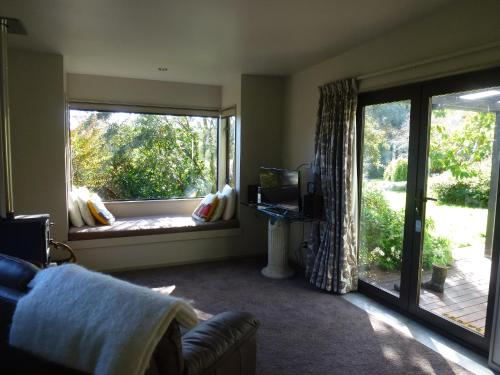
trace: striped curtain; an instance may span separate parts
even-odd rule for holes
[[[321,289],[335,293],[346,293],[357,289],[358,274],[357,267],[357,186],[356,163],[356,126],[357,86],[354,78],[331,83],[321,86],[315,141],[315,156],[313,170],[314,178],[323,198],[324,219],[313,223],[311,230],[311,238],[307,256],[306,274],[312,284]]]

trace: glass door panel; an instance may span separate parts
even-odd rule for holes
[[[490,278],[493,232],[498,182],[500,150],[500,87],[484,89],[431,97],[430,132],[428,146],[427,178],[425,192],[421,197],[424,213],[419,294],[418,303],[419,307],[481,336],[485,336],[485,328]]]
[[[365,106],[363,111],[362,170],[360,209],[359,248],[359,279],[398,297],[400,289],[405,222],[406,190],[408,163],[409,137],[411,100],[404,100],[392,102]]]

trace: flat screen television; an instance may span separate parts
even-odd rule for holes
[[[283,169],[261,167],[259,173],[261,193],[261,203],[285,209],[289,211],[300,211],[300,176],[298,171]]]

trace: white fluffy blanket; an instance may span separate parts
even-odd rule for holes
[[[100,374],[143,374],[147,368],[156,346],[174,318],[189,329],[197,323],[196,315],[192,307],[182,300],[140,287],[103,274],[89,271],[77,265],[64,265],[41,270],[31,282],[33,289],[19,301],[14,314],[10,335],[10,344],[56,363],[91,373]]]

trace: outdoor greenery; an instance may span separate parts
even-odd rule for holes
[[[410,101],[400,101],[398,102],[386,103],[379,105],[373,105],[365,107],[364,145],[363,154],[363,170],[366,177],[371,178],[380,178],[384,177],[384,172],[388,164],[393,160],[401,158],[406,160],[408,151],[408,143],[409,125],[410,105]]]
[[[468,112],[442,109],[433,111],[433,122],[431,128],[431,142],[429,155],[430,159],[430,173],[435,175],[440,174],[442,178],[431,186],[434,193],[441,204],[447,204],[471,207],[487,207],[489,197],[492,151],[496,118],[494,113],[474,112]],[[455,121],[455,127],[442,125],[446,118],[461,115],[460,121]]]
[[[441,204],[455,205],[469,207],[476,207],[487,208],[489,199],[490,187],[490,178],[486,174],[482,173],[478,175],[464,178],[456,178],[451,176],[445,179],[443,178],[439,181],[432,184],[432,190],[438,201]]]
[[[494,112],[485,113],[483,112],[468,112],[445,109],[433,111],[433,119],[431,129],[431,142],[429,156],[431,161],[430,170],[431,174],[438,174],[446,171],[450,171],[454,177],[458,179],[476,176],[484,169],[491,166],[491,158],[495,124],[496,117]],[[447,126],[442,123],[448,118],[452,118],[453,115],[461,115],[461,118],[454,121],[454,126]]]
[[[426,215],[423,246],[422,267],[428,271],[434,265],[451,265],[453,259],[451,250],[452,242],[459,233],[446,233],[447,220],[438,214],[440,228],[436,228],[432,217],[438,211],[450,211],[443,205],[458,206],[456,210],[469,210],[464,207],[486,208],[489,200],[492,151],[496,118],[494,113],[488,113],[437,108],[433,110],[432,115],[429,154],[429,194],[438,198],[437,205],[431,202],[433,215]],[[363,161],[363,188],[360,224],[360,263],[367,266],[376,266],[385,271],[395,271],[400,270],[404,235],[405,193],[408,165],[409,102],[403,101],[365,107],[365,115]]]
[[[84,111],[72,111],[71,134],[72,168],[73,186],[85,186],[101,195],[106,200],[161,199],[194,196],[203,196],[215,190],[216,180],[217,148],[217,119],[182,116]]]
[[[389,163],[385,169],[384,174],[384,179],[389,181],[398,182],[407,180],[408,168],[408,160],[405,158],[399,158],[393,160]]]
[[[361,264],[368,265],[377,265],[382,269],[388,271],[400,270],[403,245],[404,229],[404,209],[398,210],[393,210],[381,190],[367,188],[363,193],[360,223],[360,251],[359,255]],[[426,270],[431,269],[432,264],[450,265],[452,261],[451,245],[448,239],[433,235],[434,223],[427,218],[424,234],[425,238],[424,243],[422,266]]]

